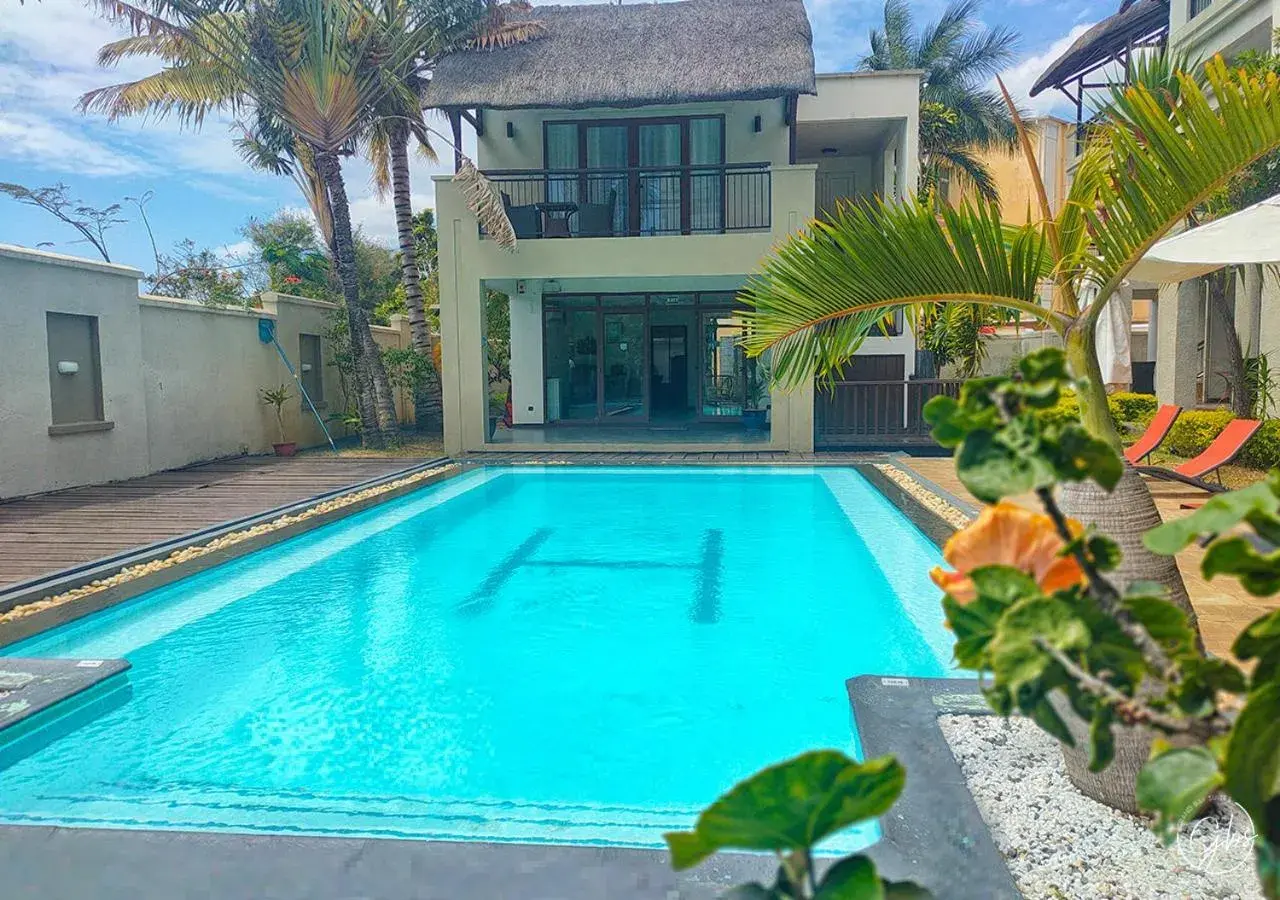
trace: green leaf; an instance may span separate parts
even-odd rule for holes
[[[1090,637],[1087,626],[1064,600],[1055,597],[1033,596],[1019,602],[1009,609],[1001,619],[989,648],[993,671],[999,681],[1016,690],[1023,684],[1039,679],[1051,662],[1047,653],[1038,646],[1037,641],[1042,640],[1062,651],[1080,650],[1088,646]]]
[[[1251,676],[1252,685],[1259,686],[1271,682],[1280,682],[1280,644],[1260,655]]]
[[[885,900],[932,900],[933,895],[922,887],[912,882],[889,882],[884,882]]]
[[[1093,561],[1096,568],[1103,573],[1115,570],[1122,560],[1122,553],[1117,542],[1104,535],[1096,534],[1090,535],[1086,543],[1086,551]]]
[[[843,858],[829,869],[814,896],[814,900],[884,900],[884,888],[874,865],[868,857],[860,855]]]
[[[678,870],[690,868],[721,849],[788,851],[810,848],[827,837],[851,825],[880,816],[890,808],[902,790],[906,772],[892,756],[859,763],[836,751],[827,750],[810,752],[760,772],[732,788],[700,815],[692,832],[671,832],[664,836],[671,851],[673,867]]]
[[[1029,596],[1039,596],[1040,592],[1037,584],[1032,576],[1014,567],[999,565],[978,567],[969,574],[980,598],[996,601],[1003,607],[1007,607]]]
[[[1280,591],[1280,548],[1268,554],[1259,553],[1252,543],[1242,537],[1232,537],[1216,541],[1209,547],[1202,561],[1202,572],[1206,578],[1212,578],[1220,574],[1236,575],[1245,589],[1256,596],[1269,596]]]
[[[1280,829],[1280,823],[1269,829],[1267,819],[1268,805],[1280,792],[1280,683],[1272,682],[1254,690],[1248,697],[1231,733],[1225,763],[1226,788],[1233,799],[1249,813],[1259,833],[1264,835]]]
[[[1067,423],[1055,428],[1046,429],[1044,444],[1045,454],[1051,461],[1059,478],[1065,481],[1079,482],[1091,479],[1109,492],[1114,489],[1124,471],[1124,464],[1114,449],[1108,442],[1092,436],[1079,423]]]
[[[1179,661],[1184,681],[1174,690],[1174,698],[1182,711],[1191,716],[1203,716],[1211,714],[1216,709],[1217,693],[1222,692],[1242,695],[1248,688],[1248,682],[1243,672],[1225,659],[1188,654]]]
[[[1068,727],[1062,718],[1046,697],[1042,698],[1029,707],[1023,707],[1034,723],[1044,731],[1066,746],[1075,747],[1075,740]]]
[[[1205,534],[1215,535],[1226,532],[1241,522],[1251,513],[1258,512],[1274,516],[1280,509],[1280,495],[1277,491],[1278,483],[1274,475],[1267,480],[1237,491],[1216,495],[1207,500],[1201,508],[1184,517],[1173,520],[1151,530],[1144,536],[1144,543],[1152,552],[1162,555],[1174,555]]]
[[[997,438],[997,434],[989,431],[975,431],[965,438],[957,456],[957,475],[968,490],[982,502],[993,503],[1005,497],[1026,493],[1056,483],[1054,467],[1035,453],[1016,452]]]
[[[1147,762],[1138,776],[1136,789],[1139,807],[1156,815],[1156,827],[1166,841],[1171,840],[1180,825],[1198,813],[1211,793],[1223,784],[1223,776],[1212,753],[1203,747],[1170,749]]]
[[[1280,610],[1276,610],[1261,617],[1250,624],[1237,638],[1232,647],[1233,655],[1242,660],[1250,660],[1263,654],[1280,645]]]
[[[1089,771],[1096,773],[1104,771],[1114,760],[1115,744],[1112,728],[1113,714],[1111,707],[1099,704],[1096,708],[1089,728],[1090,750]]]
[[[1046,347],[1023,356],[1018,365],[1018,370],[1027,383],[1052,382],[1063,386],[1071,380],[1065,353],[1058,348]]]
[[[1122,601],[1124,605],[1154,638],[1167,648],[1185,649],[1194,645],[1195,635],[1184,612],[1163,597],[1141,594],[1125,596]]]

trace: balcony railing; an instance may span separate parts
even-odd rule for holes
[[[714,234],[771,230],[771,169],[766,163],[620,169],[490,171],[485,173],[501,194],[518,239],[666,235]]]
[[[1213,0],[1189,0],[1189,19],[1193,19],[1205,11],[1212,4]]]
[[[825,447],[856,446],[904,446],[931,445],[930,427],[922,415],[923,406],[936,395],[958,396],[963,381],[948,379],[903,381],[839,381],[829,385],[819,384],[816,396],[815,420],[817,445]]]

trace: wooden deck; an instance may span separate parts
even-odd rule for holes
[[[244,457],[210,463],[122,482],[79,488],[0,503],[0,589],[63,569],[307,499],[417,465],[422,460],[397,458],[341,458],[304,456],[284,460],[273,457]]]

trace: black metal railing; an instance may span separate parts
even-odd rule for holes
[[[1213,0],[1190,0],[1189,15],[1189,19],[1193,19],[1205,11],[1212,4]]]
[[[924,405],[935,396],[944,395],[957,397],[963,381],[950,379],[922,379],[905,381],[839,381],[832,385],[818,385],[815,410],[816,442],[819,446],[906,446],[931,444],[930,429],[922,414]]]
[[[499,191],[518,238],[647,236],[654,235],[713,234],[746,231],[766,231],[771,229],[771,169],[766,163],[620,169],[492,171],[484,173]]]

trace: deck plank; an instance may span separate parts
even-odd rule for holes
[[[219,461],[117,483],[92,486],[0,502],[0,589],[12,584],[288,504],[409,468],[423,460],[400,458],[338,458],[304,456],[285,459],[270,457],[243,457]]]

